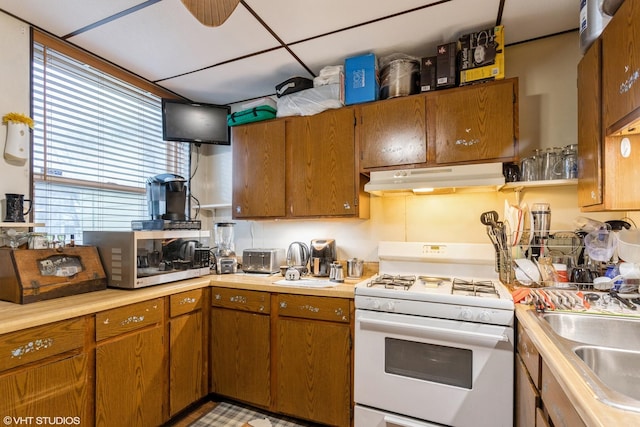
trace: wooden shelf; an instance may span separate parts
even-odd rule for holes
[[[519,191],[525,188],[534,188],[555,187],[577,185],[578,183],[578,179],[563,179],[559,180],[552,180],[530,181],[525,181],[509,182],[500,188],[501,191],[511,190],[514,191]]]
[[[221,203],[223,204],[210,204],[200,205],[200,209],[211,210],[219,209],[224,208],[229,208],[231,207],[231,203],[227,204]]]
[[[29,223],[23,222],[25,223],[19,222],[0,222],[0,228],[24,228],[39,227],[43,227],[46,225],[43,223]]]

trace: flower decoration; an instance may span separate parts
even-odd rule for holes
[[[19,113],[12,112],[4,115],[2,119],[3,123],[13,122],[14,123],[21,123],[26,124],[29,128],[33,129],[34,125],[33,119],[26,115]]]

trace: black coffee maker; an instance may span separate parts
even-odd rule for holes
[[[164,173],[148,178],[146,183],[147,187],[146,191],[149,210],[149,214],[152,220],[159,220],[182,221],[186,220],[186,180],[181,176],[169,173]]]

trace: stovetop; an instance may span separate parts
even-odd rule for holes
[[[491,298],[501,298],[496,283],[490,279],[482,280],[440,277],[423,275],[404,275],[382,274],[374,277],[365,283],[367,287],[393,290],[398,291],[423,292],[433,292],[433,289],[443,288],[450,291],[451,295],[462,295]]]
[[[509,324],[512,320],[514,305],[510,292],[499,280],[495,267],[494,252],[491,245],[477,244],[461,244],[406,242],[380,242],[378,252],[380,260],[380,274],[357,284],[355,288],[355,298],[356,308],[409,314],[423,316],[435,316],[444,318],[480,321],[486,323]],[[496,316],[501,320],[493,320]]]

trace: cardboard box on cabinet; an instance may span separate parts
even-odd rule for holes
[[[436,85],[438,89],[454,87],[458,85],[457,51],[458,47],[457,41],[444,44],[437,46],[437,57],[436,70],[437,76]]]
[[[505,74],[504,65],[504,26],[497,26],[491,28],[463,35],[458,39],[459,55],[460,77],[460,85],[470,84],[484,81],[504,79]]]
[[[421,92],[432,91],[436,89],[436,66],[437,56],[429,56],[421,59],[421,69],[420,73],[421,77]]]
[[[379,84],[378,65],[376,56],[371,53],[369,54],[346,58],[345,61],[345,105],[349,105],[378,100],[379,96]]]

